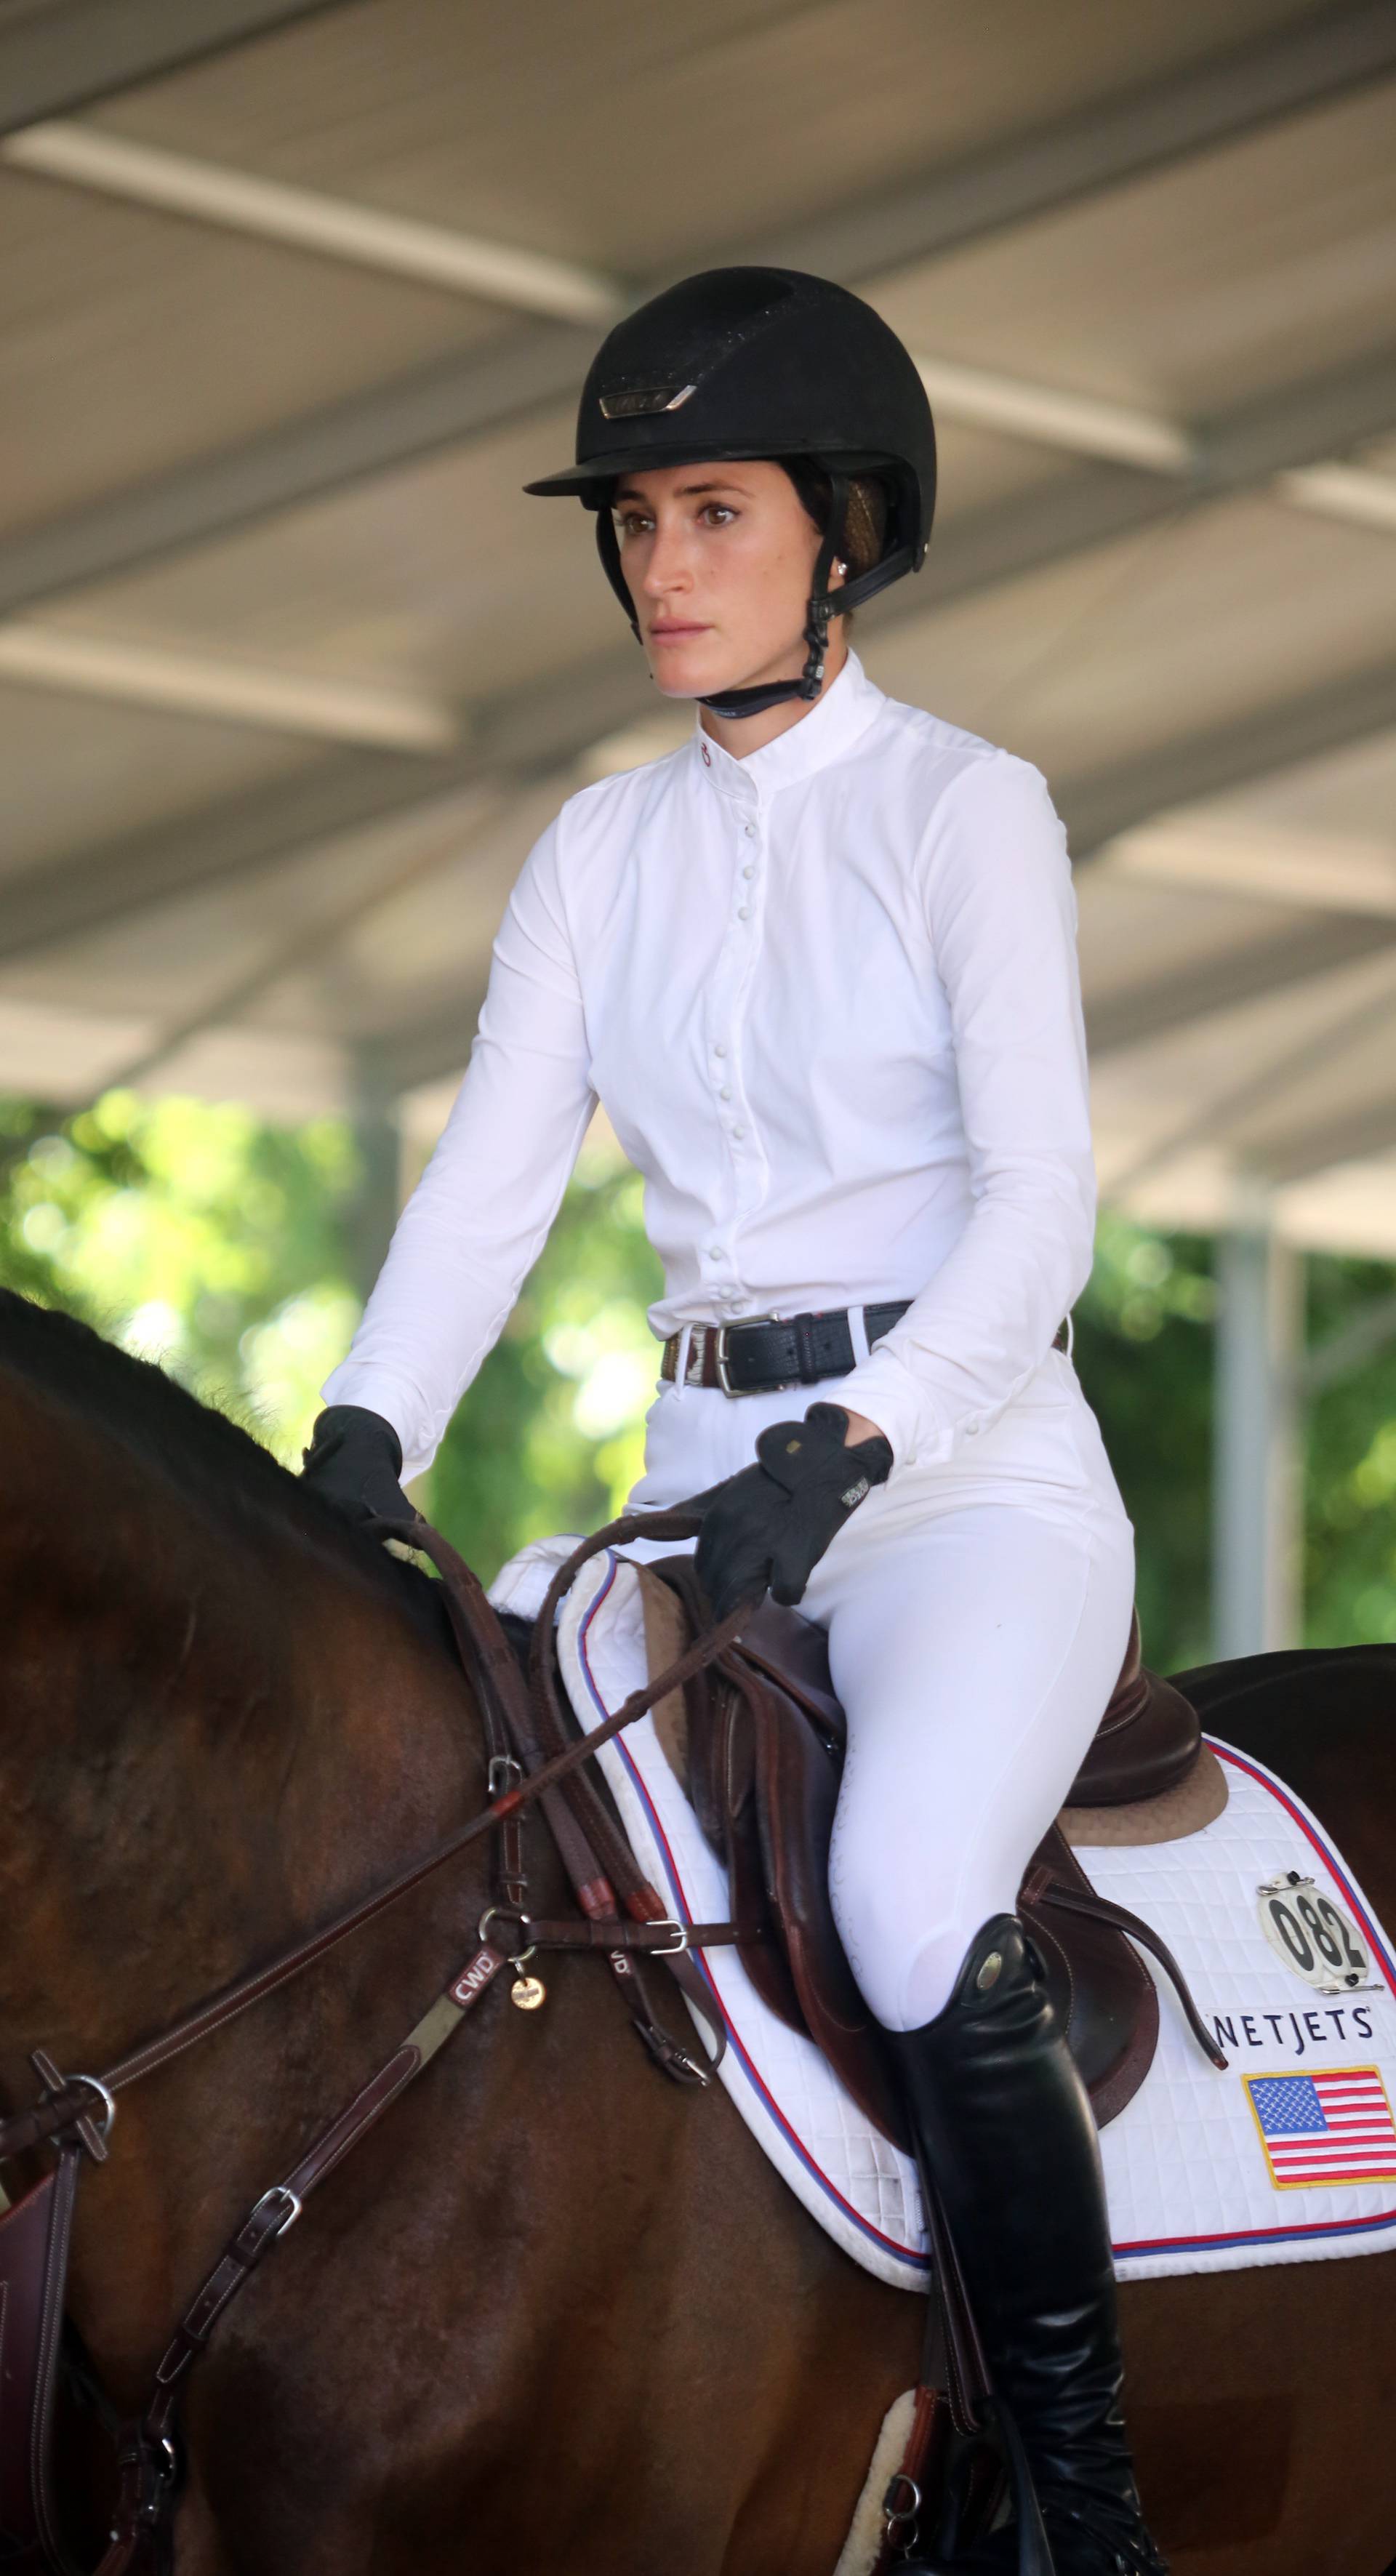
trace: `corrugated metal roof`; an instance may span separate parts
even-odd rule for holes
[[[924,361],[942,425],[942,508],[928,569],[860,620],[858,647],[880,684],[1021,750],[1045,769],[1073,835],[1102,1185],[1164,1222],[1217,1223],[1240,1168],[1273,1177],[1280,1225],[1301,1239],[1396,1251],[1396,410],[1396,16],[1388,7],[1179,0],[1167,11],[1038,2],[713,0],[709,9],[535,0],[525,23],[436,0],[220,0],[185,17],[133,0],[0,8],[0,544],[0,1082],[75,1100],[124,1070],[298,1112],[386,1082],[432,1101],[467,1053],[497,912],[532,836],[578,780],[681,738],[689,716],[658,701],[598,571],[584,514],[536,507],[519,487],[566,456],[579,376],[607,308],[712,259],[773,256],[840,276],[874,300]]]

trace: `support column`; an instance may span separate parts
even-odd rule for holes
[[[1219,1240],[1213,1456],[1213,1653],[1222,1660],[1299,1644],[1302,1631],[1302,1435],[1300,1378],[1303,1348],[1303,1256],[1274,1232],[1272,1190],[1258,1175],[1237,1175],[1232,1224]]]
[[[374,1063],[361,1058],[355,1068],[351,1116],[361,1167],[358,1187],[348,1213],[347,1224],[351,1277],[361,1296],[367,1298],[381,1268],[401,1206],[401,1132],[397,1095]]]

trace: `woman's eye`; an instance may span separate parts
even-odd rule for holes
[[[730,505],[710,503],[704,507],[703,517],[717,523],[726,523],[737,515]]]

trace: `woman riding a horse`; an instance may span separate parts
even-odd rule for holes
[[[571,796],[531,851],[507,905],[468,1070],[436,1153],[403,1215],[349,1357],[328,1381],[306,1473],[354,1513],[404,1509],[397,1479],[424,1471],[543,1244],[598,1100],[646,1182],[646,1227],[665,1269],[651,1324],[665,1346],[634,1509],[714,1486],[696,1561],[716,1618],[769,1588],[823,1627],[849,1738],[831,1860],[831,1896],[849,1959],[901,2077],[920,2158],[966,2282],[1009,2452],[1029,2469],[1058,2576],[1162,2576],[1143,2521],[1123,2425],[1114,2275],[1093,2114],[1015,1907],[1024,1866],[1067,1794],[1118,1675],[1132,1620],[1134,1535],[1062,1326],[1092,1269],[1095,1192],[1073,890],[1063,831],[1040,774],[1023,760],[879,689],[846,642],[849,612],[924,561],[936,488],[933,421],[911,356],[868,305],[838,286],[794,272],[740,267],[691,277],[621,322],[598,351],[581,398],[575,466],[527,487],[592,509],[601,559],[664,696],[697,701],[684,748]],[[1016,2566],[1020,2534],[1007,2528],[964,2554],[918,2558],[921,2575]],[[833,1380],[841,1390],[792,1415],[790,1395]]]

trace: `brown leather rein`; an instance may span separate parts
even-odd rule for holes
[[[73,2207],[83,2155],[103,2162],[118,2093],[215,2033],[307,1969],[489,1834],[496,1835],[494,1900],[482,1918],[476,1948],[393,2053],[286,2174],[254,2202],[180,2320],[157,2370],[147,2409],[118,2433],[119,2495],[112,2537],[96,2576],[169,2568],[178,2464],[174,2424],[184,2381],[221,2315],[321,2184],[452,2035],[506,1964],[519,1969],[534,1950],[594,1950],[608,1960],[645,2045],[678,2080],[706,2084],[709,2070],[663,2029],[644,1981],[643,1960],[656,1956],[709,2021],[717,2054],[724,2038],[688,1952],[736,1939],[733,1923],[681,1925],[668,1916],[583,1766],[595,1752],[729,1646],[753,1607],[746,1601],[581,1738],[559,1704],[553,1670],[553,1627],[559,1604],[591,1556],[640,1536],[679,1541],[697,1534],[709,1492],[667,1509],[623,1516],[581,1542],[554,1575],[532,1631],[528,1687],[495,1610],[465,1560],[424,1520],[373,1523],[372,1535],[400,1540],[436,1564],[454,1636],[481,1714],[491,1796],[485,1808],[335,1917],[134,2048],[98,2076],[61,2074],[41,2048],[31,2058],[45,2090],[34,2104],[0,2119],[0,2164],[52,2142],[58,2163],[0,2218],[0,2557],[61,2576],[78,2576],[60,2538],[52,2491],[51,2444]],[[539,1922],[528,1916],[520,1821],[533,1805],[542,1804],[581,1909],[581,1920]],[[501,1926],[518,1923],[520,1953]]]

